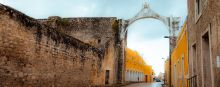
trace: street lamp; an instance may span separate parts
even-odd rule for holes
[[[170,36],[164,36],[164,38],[170,38]]]

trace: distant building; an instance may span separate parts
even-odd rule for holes
[[[143,59],[137,52],[127,48],[126,51],[126,76],[125,78],[126,82],[151,82],[153,81],[153,77],[154,73],[153,74],[152,66],[146,64]]]
[[[164,80],[165,73],[161,73],[161,71],[158,76],[158,77],[160,80]]]

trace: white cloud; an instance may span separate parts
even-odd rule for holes
[[[0,0],[0,3],[3,4],[8,5],[8,3],[9,5],[8,0]]]

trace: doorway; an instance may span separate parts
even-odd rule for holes
[[[210,56],[210,43],[209,36],[209,32],[206,32],[202,37],[202,57],[203,63],[202,61],[203,69],[203,80],[204,84],[203,82],[204,87],[212,87],[211,71],[211,65],[210,61],[211,63]]]
[[[110,70],[106,70],[105,79],[105,84],[109,84],[109,80]]]
[[[145,75],[146,82],[148,82],[148,75]]]

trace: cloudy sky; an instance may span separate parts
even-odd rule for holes
[[[128,19],[133,17],[143,6],[143,2],[146,1],[149,3],[151,8],[156,12],[164,16],[177,16],[181,17],[181,25],[184,22],[187,15],[187,0],[0,0],[0,3],[10,6],[34,18],[46,18],[49,16],[73,17],[116,17],[122,19]],[[157,74],[160,72],[164,72],[164,60],[161,59],[169,57],[169,46],[168,39],[162,38],[168,34],[167,26],[161,22],[157,20],[153,19],[143,19],[135,22],[129,26],[128,37],[128,47],[139,52],[147,63],[153,66],[153,68]]]

